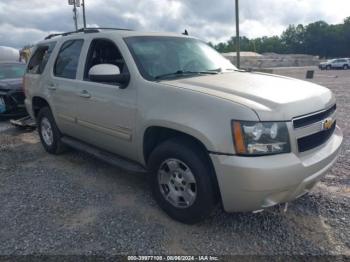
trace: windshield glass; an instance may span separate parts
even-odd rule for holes
[[[25,64],[0,64],[0,80],[5,79],[9,79],[20,78],[24,75],[25,71]]]
[[[199,40],[190,38],[176,37],[148,36],[140,36],[138,37],[128,37],[125,40],[142,76],[149,80],[156,80],[163,76],[170,77],[196,76],[207,73],[231,71],[236,69],[231,63],[216,51],[205,43]]]

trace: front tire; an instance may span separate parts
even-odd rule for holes
[[[210,215],[216,203],[215,190],[215,183],[213,180],[213,173],[206,153],[201,150],[197,144],[186,139],[177,138],[166,141],[159,145],[151,154],[148,163],[151,173],[150,182],[154,197],[161,208],[172,218],[186,224],[193,224],[203,220]]]
[[[65,148],[64,144],[61,141],[61,134],[56,124],[50,108],[46,107],[45,107],[41,109],[40,110],[37,117],[37,123],[38,131],[42,145],[47,152],[51,154],[59,154],[63,152]]]
[[[331,70],[332,68],[329,64],[327,67],[326,65],[326,70]]]
[[[349,66],[348,65],[344,65],[343,68],[345,70],[349,69]]]

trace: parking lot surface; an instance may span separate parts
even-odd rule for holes
[[[36,131],[27,131],[14,128],[3,119],[0,123],[0,255],[27,254],[37,254],[58,255],[63,254],[86,255],[90,254],[107,255],[133,254],[152,255],[162,254],[215,255],[350,255],[350,71],[320,71],[315,68],[315,77],[312,81],[328,87],[336,94],[338,107],[337,120],[344,133],[344,144],[338,161],[311,193],[289,204],[288,211],[284,212],[284,206],[276,206],[258,214],[246,213],[226,214],[219,207],[210,218],[199,224],[191,226],[182,224],[172,220],[160,210],[152,197],[148,187],[146,175],[128,173],[94,158],[84,153],[73,150],[59,156],[48,155],[42,148]],[[275,73],[305,79],[306,68],[282,68],[273,70]]]

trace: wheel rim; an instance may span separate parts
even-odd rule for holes
[[[51,125],[48,119],[44,117],[41,121],[41,131],[42,137],[46,145],[51,146],[53,143],[53,133]]]
[[[180,160],[176,159],[166,159],[160,166],[158,173],[158,183],[162,194],[165,200],[167,201],[177,208],[187,208],[191,206],[194,202],[196,198],[197,194],[197,186],[195,178],[191,170],[185,163]]]

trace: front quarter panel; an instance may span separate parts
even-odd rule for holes
[[[143,135],[147,128],[153,126],[159,126],[173,129],[183,132],[196,138],[203,143],[207,150],[212,152],[228,154],[235,154],[231,131],[231,119],[258,121],[258,118],[254,111],[242,105],[234,103],[231,101],[213,96],[179,87],[169,86],[160,82],[151,82],[145,81],[140,85],[138,97],[140,120],[140,145],[142,142]]]

